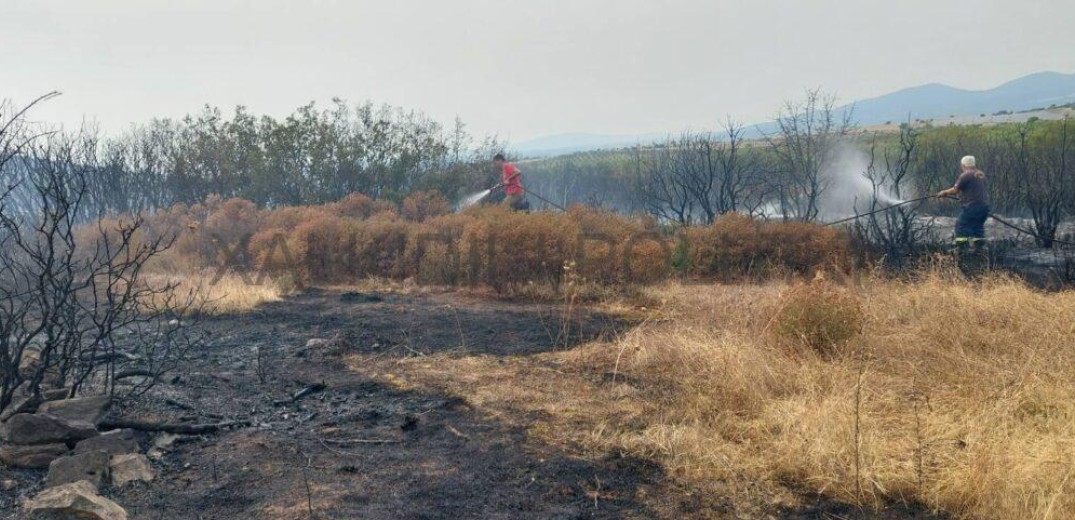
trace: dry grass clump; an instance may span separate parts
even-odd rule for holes
[[[754,286],[668,286],[657,292],[666,300],[670,320],[640,327],[614,348],[586,359],[634,383],[660,410],[640,425],[603,434],[606,445],[659,460],[680,478],[699,483],[743,478],[776,486],[784,482],[871,507],[894,501],[917,503],[963,518],[1075,518],[1075,293],[1041,293],[1009,278],[991,278],[975,283],[936,273],[916,282],[868,280],[859,288]],[[862,355],[833,357],[808,349],[787,349],[784,336],[763,333],[773,316],[786,316],[789,299],[809,310],[793,320],[796,330],[817,330],[802,323],[835,323],[830,307],[865,319],[860,336],[849,333],[859,326],[805,335],[827,344],[835,333]]]
[[[782,298],[779,310],[773,318],[776,331],[786,339],[817,352],[828,355],[841,351],[861,330],[864,324],[865,316],[859,298],[850,291],[826,281],[819,277],[809,283],[799,283],[788,289]]]
[[[194,308],[209,315],[247,312],[264,303],[278,301],[294,289],[287,280],[271,279],[254,279],[233,273],[220,274],[209,272],[200,272],[193,274],[174,275],[150,274],[145,276],[145,282],[155,287],[173,286],[172,294],[160,294],[161,299],[172,297],[184,302],[190,299],[195,303]]]

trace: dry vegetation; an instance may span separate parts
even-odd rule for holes
[[[404,199],[400,206],[356,194],[334,203],[312,206],[293,206],[262,210],[248,200],[211,197],[201,204],[176,206],[145,216],[144,238],[175,237],[174,247],[151,266],[154,273],[195,273],[246,273],[251,281],[268,278],[286,289],[303,285],[353,283],[375,278],[446,287],[475,286],[510,294],[535,294],[535,285],[558,294],[569,270],[575,284],[603,288],[658,282],[683,274],[702,279],[734,280],[788,274],[806,275],[817,269],[841,269],[848,265],[849,242],[841,231],[803,223],[769,223],[730,213],[710,225],[674,232],[645,217],[630,217],[592,207],[574,206],[566,213],[519,214],[496,207],[479,207],[454,215],[443,196],[421,191]],[[123,219],[109,218],[101,223],[106,232],[117,227]]]
[[[789,480],[849,501],[875,505],[887,500],[915,500],[962,516],[1000,518],[1069,518],[1075,513],[1074,482],[1075,408],[1072,403],[1075,368],[1075,294],[1040,294],[1015,281],[995,278],[976,285],[935,275],[916,283],[872,282],[834,301],[832,286],[815,283],[815,319],[825,321],[847,311],[845,298],[860,298],[866,318],[863,333],[848,341],[841,355],[825,356],[787,346],[787,338],[772,332],[764,317],[773,316],[779,329],[801,330],[818,324],[787,323],[781,306],[802,303],[797,289],[781,291],[772,287],[675,290],[668,295],[680,315],[675,325],[641,330],[625,341],[621,371],[646,383],[650,394],[662,402],[663,416],[639,432],[622,432],[618,441],[633,449],[651,452],[691,478],[711,478],[729,470],[725,464],[705,464],[723,459],[771,481]]]
[[[938,272],[912,283],[869,279],[850,289],[822,280],[800,285],[666,285],[651,291],[666,304],[621,340],[506,363],[489,357],[401,361],[409,378],[446,387],[505,421],[513,417],[536,434],[591,453],[619,453],[657,461],[683,485],[737,495],[739,514],[751,515],[758,495],[792,500],[788,490],[817,492],[869,508],[897,502],[915,504],[963,518],[1071,518],[1075,513],[1075,351],[1075,293],[1040,293],[1015,280],[994,277],[975,284]]]
[[[517,295],[555,294],[564,304],[561,332],[569,335],[572,312],[584,293],[641,281],[644,305],[615,304],[643,322],[617,341],[519,358],[443,355],[400,360],[355,359],[355,366],[381,370],[392,385],[434,387],[459,395],[498,420],[521,425],[564,448],[590,454],[620,453],[658,462],[680,485],[734,496],[740,515],[766,510],[757,497],[774,497],[791,505],[803,490],[869,508],[900,502],[967,518],[1071,518],[1075,511],[1075,294],[1039,292],[1012,278],[988,277],[973,282],[940,268],[908,282],[868,274],[850,281],[840,274],[849,257],[846,237],[833,230],[805,224],[764,223],[734,215],[673,235],[650,221],[576,206],[567,214],[516,214],[489,207],[452,215],[445,201],[425,193],[404,202],[402,209],[358,195],[330,205],[259,210],[246,201],[212,199],[203,204],[159,213],[151,223],[157,230],[180,229],[175,253],[160,265],[165,271],[208,273],[186,285],[209,292],[223,311],[243,311],[304,284],[356,284],[379,278],[406,287],[475,285]],[[222,258],[234,266],[222,285],[205,285]],[[780,281],[827,270],[836,275],[807,282]],[[274,282],[252,288],[242,280],[268,272]],[[703,284],[705,280],[737,281],[731,285]]]

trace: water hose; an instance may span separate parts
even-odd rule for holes
[[[562,206],[553,202],[550,200],[528,189],[524,188],[524,192],[530,195],[532,195],[536,198],[566,213],[568,210]]]
[[[836,221],[823,224],[823,226],[831,226],[856,220],[860,218],[883,212],[902,206],[927,200],[933,198],[943,198],[954,199],[954,197],[937,197],[936,194],[902,202],[864,213]],[[1033,231],[1018,226],[1009,222],[993,213],[989,213],[988,216],[1003,225],[1021,233],[1028,235],[1042,242],[1046,240]],[[1075,243],[1054,238],[1052,242],[1057,244],[1073,246]]]
[[[831,226],[856,220],[860,218],[884,212],[902,206],[924,201],[936,197],[931,195],[927,196],[905,201],[875,210],[836,221],[823,224],[823,226]]]

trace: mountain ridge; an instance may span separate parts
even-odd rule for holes
[[[919,120],[980,116],[1006,112],[1018,112],[1075,102],[1075,73],[1064,73],[1053,71],[1041,71],[1007,81],[993,88],[978,90],[965,89],[935,82],[905,88],[882,95],[857,101],[837,108],[839,114],[853,109],[853,118],[857,124],[867,126]],[[528,156],[547,156],[580,151],[625,147],[661,141],[674,132],[628,135],[615,135],[579,132],[566,132],[523,141],[515,145],[516,152]],[[775,131],[774,123],[770,121],[747,126],[748,136],[755,137]]]

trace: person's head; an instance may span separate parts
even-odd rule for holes
[[[500,153],[498,153],[493,157],[493,162],[498,166],[502,166],[506,163],[506,159],[504,155]]]
[[[975,156],[967,155],[962,158],[960,163],[963,171],[972,171],[977,169]]]

